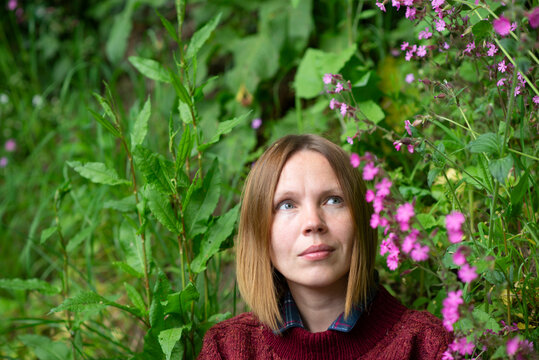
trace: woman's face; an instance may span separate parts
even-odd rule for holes
[[[350,266],[353,243],[355,236],[353,221],[348,205],[344,201],[344,195],[337,178],[327,159],[318,152],[304,150],[293,155],[284,165],[278,182],[273,202],[275,210],[271,236],[271,260],[273,265],[287,280],[290,287],[299,286],[311,288],[320,288],[332,286],[339,282],[346,284]]]

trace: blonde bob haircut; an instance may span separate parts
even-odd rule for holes
[[[236,264],[238,287],[244,300],[261,322],[276,331],[282,320],[280,309],[280,299],[287,287],[285,278],[271,265],[270,254],[271,231],[274,214],[273,198],[282,170],[289,157],[300,151],[313,151],[321,154],[328,160],[337,177],[355,224],[356,240],[353,245],[346,297],[345,316],[349,315],[354,304],[366,303],[369,289],[374,285],[374,266],[377,241],[377,232],[369,226],[372,208],[365,200],[365,186],[358,171],[351,166],[347,153],[335,144],[319,136],[307,134],[308,135],[288,135],[278,140],[270,146],[253,166],[244,185],[238,235],[236,240],[237,256]]]

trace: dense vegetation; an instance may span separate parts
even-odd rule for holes
[[[539,9],[537,0],[515,2],[450,0],[396,0],[380,2],[359,0],[186,1],[142,0],[77,2],[9,0],[0,14],[0,245],[2,260],[0,284],[0,359],[194,359],[206,330],[215,323],[245,310],[235,285],[233,242],[243,181],[251,165],[270,142],[287,133],[317,132],[342,145],[369,186],[368,198],[375,210],[370,226],[380,228],[380,255],[376,262],[382,284],[409,307],[430,310],[457,337],[443,358],[535,358],[539,335],[538,298],[539,191],[537,187],[539,152],[538,32]]]

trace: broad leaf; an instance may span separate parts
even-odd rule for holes
[[[225,214],[218,218],[215,224],[209,229],[207,237],[202,244],[198,255],[194,259],[191,264],[191,270],[196,273],[200,273],[206,269],[206,264],[209,259],[219,251],[221,245],[230,235],[233,231],[238,216],[239,206],[238,204],[237,206],[230,210]]]
[[[219,141],[221,136],[227,134],[236,126],[245,120],[249,116],[250,112],[248,112],[240,116],[226,121],[224,121],[219,123],[216,133],[214,134],[208,142],[203,144],[198,147],[199,151],[203,151],[211,145]]]
[[[216,16],[200,29],[195,32],[191,38],[186,54],[186,58],[190,59],[195,56],[210,36],[215,29],[219,23],[222,14],[220,13]]]
[[[513,166],[513,158],[509,155],[501,159],[498,159],[489,161],[489,170],[493,177],[497,179],[500,183],[504,184],[506,179],[509,172]]]
[[[311,48],[307,50],[299,65],[294,81],[294,86],[296,90],[296,95],[300,97],[309,99],[318,96],[324,89],[324,85],[322,79],[324,74],[329,73],[338,73],[350,59],[357,49],[355,44],[337,53],[328,53],[321,50]]]
[[[108,200],[103,204],[103,208],[108,209],[113,209],[122,212],[128,212],[135,211],[136,207],[135,206],[136,204],[134,195],[130,195],[120,200]]]
[[[190,306],[191,302],[198,300],[200,295],[193,283],[189,283],[182,291],[170,294],[167,297],[167,304],[165,308],[165,314],[173,313],[182,314],[190,312]]]
[[[86,291],[78,294],[73,297],[66,299],[63,303],[49,311],[49,314],[66,310],[74,312],[84,312],[90,309],[98,309],[110,306],[126,311],[136,316],[141,316],[140,310],[122,305],[109,300],[102,296],[101,296],[94,292],[90,291]]]
[[[380,106],[371,100],[370,100],[360,103],[359,104],[359,109],[367,118],[369,120],[376,124],[385,118],[385,115],[383,111],[380,107]]]
[[[133,149],[138,145],[142,144],[145,138],[148,131],[148,121],[150,117],[151,113],[151,102],[149,97],[138,115],[135,121],[131,135],[131,145]]]
[[[149,201],[149,206],[151,211],[159,222],[163,225],[170,231],[176,234],[181,234],[181,225],[176,217],[172,207],[168,196],[161,193],[150,187],[146,190],[146,195]]]
[[[0,279],[0,288],[19,291],[33,290],[49,295],[56,294],[60,293],[60,289],[51,285],[47,282],[39,279],[22,279],[14,278],[12,279]]]
[[[144,274],[144,255],[142,249],[142,245],[140,235],[137,235],[136,230],[125,220],[120,226],[119,230],[118,239],[120,246],[123,251],[125,257],[125,261],[128,266],[140,274]]]
[[[473,153],[480,153],[484,152],[488,154],[499,153],[501,147],[502,139],[499,135],[489,132],[490,133],[485,133],[481,135],[475,140],[469,143],[466,147]]]
[[[171,355],[175,345],[180,341],[182,334],[184,330],[188,330],[189,326],[185,325],[181,327],[164,330],[159,333],[158,338],[160,344],[164,354],[166,355],[166,359],[169,360],[171,359]]]
[[[143,313],[146,313],[145,304],[142,297],[137,290],[133,286],[128,283],[124,282],[124,286],[128,296],[132,304]]]
[[[148,183],[164,194],[171,194],[175,192],[175,188],[170,180],[174,175],[174,164],[171,162],[165,159],[160,155],[138,144],[133,153],[136,164],[138,168],[142,173]]]
[[[478,42],[490,36],[493,32],[493,27],[490,21],[485,20],[481,20],[472,27],[472,32],[476,41]]]
[[[153,80],[166,83],[170,83],[171,81],[169,73],[160,63],[154,60],[140,57],[136,56],[130,56],[129,60],[134,67],[141,73],[146,77]]]
[[[88,179],[93,182],[108,185],[118,185],[123,184],[128,185],[132,183],[124,179],[120,179],[117,173],[114,169],[108,168],[105,164],[98,162],[91,162],[84,164],[77,161],[69,161],[66,163],[82,176]]]

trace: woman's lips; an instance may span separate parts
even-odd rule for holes
[[[322,245],[315,245],[311,246],[304,251],[300,254],[298,256],[308,260],[321,260],[326,258],[330,256],[331,254],[335,249],[332,247],[328,245],[320,244]]]

